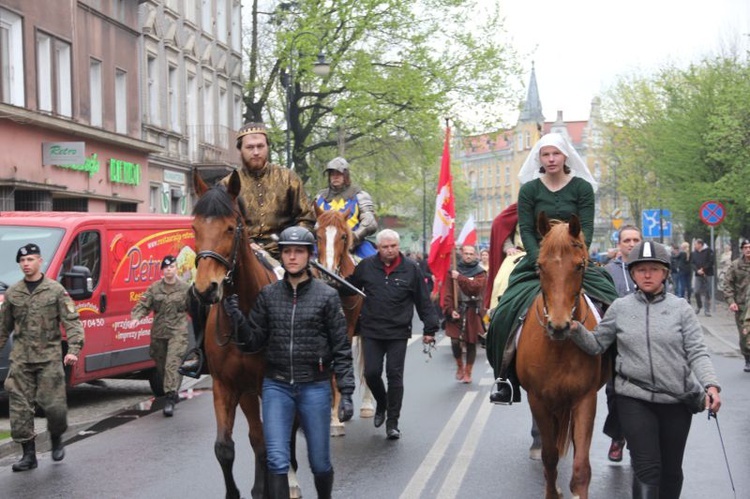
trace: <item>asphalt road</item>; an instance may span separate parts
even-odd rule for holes
[[[333,497],[351,498],[451,498],[542,497],[543,491],[542,463],[528,459],[530,416],[526,402],[508,407],[494,406],[486,402],[492,377],[481,351],[473,385],[460,385],[453,380],[454,367],[447,342],[442,341],[431,359],[426,358],[419,343],[411,345],[407,354],[406,393],[401,425],[403,436],[399,441],[386,441],[383,427],[375,430],[370,419],[355,418],[347,427],[347,436],[333,439],[332,444],[336,480]],[[223,497],[224,488],[220,470],[212,452],[215,430],[211,393],[196,386],[189,399],[179,403],[174,419],[165,418],[158,412],[125,413],[114,419],[128,422],[69,444],[65,461],[53,464],[48,453],[41,455],[39,469],[26,473],[12,473],[10,466],[17,456],[0,459],[0,488],[4,497],[89,497],[106,498]],[[718,355],[713,358],[724,387],[724,406],[719,417],[738,497],[750,497],[750,479],[744,471],[750,466],[750,452],[746,445],[750,424],[750,400],[746,395],[750,375],[742,372],[739,360]],[[703,414],[695,416],[686,453],[683,498],[733,498],[715,422]],[[631,472],[627,456],[622,463],[612,463],[605,459],[609,441],[601,432],[607,405],[601,392],[591,455],[593,474],[590,492],[592,498],[630,498]],[[239,420],[235,429],[236,451],[235,474],[244,496],[249,496],[253,468],[245,421]],[[304,496],[314,497],[314,485],[305,456],[306,448],[302,437],[298,451],[301,465],[299,477]],[[570,477],[571,456],[561,461],[559,484],[569,498],[567,483]]]

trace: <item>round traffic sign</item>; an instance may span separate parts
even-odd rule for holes
[[[707,201],[702,204],[699,212],[701,221],[710,226],[718,226],[724,220],[726,212],[724,207],[719,201]]]

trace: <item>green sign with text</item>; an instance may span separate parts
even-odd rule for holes
[[[112,158],[109,165],[110,179],[111,183],[118,183],[132,185],[139,185],[141,178],[141,169],[139,164],[129,162]]]

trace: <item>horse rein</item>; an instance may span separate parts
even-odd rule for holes
[[[223,279],[223,283],[227,286],[233,286],[234,282],[233,278],[236,270],[240,244],[241,244],[245,226],[241,215],[238,213],[236,219],[236,227],[234,233],[231,253],[229,259],[218,253],[212,250],[204,250],[197,253],[195,260],[197,266],[202,258],[207,258],[214,259],[225,267],[227,271]],[[230,343],[232,338],[237,336],[237,325],[233,323],[234,333],[230,335],[225,341],[220,341],[217,333],[216,338],[216,342],[219,347],[223,347]],[[217,312],[216,317],[216,331],[219,331],[219,315]]]

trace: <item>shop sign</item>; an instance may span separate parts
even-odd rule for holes
[[[184,185],[186,180],[185,173],[168,170],[163,170],[163,177],[164,181],[173,184]]]
[[[67,165],[81,165],[86,161],[85,154],[85,142],[42,142],[43,165],[56,165],[60,166]]]
[[[110,161],[109,169],[110,173],[110,181],[113,183],[118,183],[132,185],[140,185],[141,175],[140,165],[138,164],[112,158]]]
[[[96,153],[93,153],[89,158],[85,158],[82,164],[60,164],[54,165],[60,168],[68,169],[72,170],[85,172],[92,176],[100,170],[100,164],[98,161]]]

